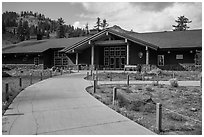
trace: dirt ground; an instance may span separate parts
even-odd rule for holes
[[[171,134],[180,135],[202,135],[202,91],[200,87],[173,87],[166,85],[160,85],[156,86],[152,85],[131,85],[128,87],[125,85],[102,85],[98,86],[95,94],[93,94],[93,88],[91,87],[86,90],[99,100],[113,109],[118,112],[132,120],[153,131],[156,132],[156,103],[162,103],[162,131],[158,134],[164,134],[173,135]],[[118,96],[117,98],[116,105],[112,105],[112,95],[113,87],[116,87]]]

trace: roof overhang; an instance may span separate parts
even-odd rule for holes
[[[70,47],[66,48],[62,50],[61,51],[61,52],[70,53],[70,52],[73,53],[73,51],[78,49],[79,50],[89,47],[93,44],[94,44],[93,41],[104,35],[107,35],[109,33],[120,37],[128,40],[141,45],[144,46],[146,46],[152,49],[157,50],[159,47],[150,43],[148,43],[139,39],[137,39],[128,35],[129,34],[121,33],[120,33],[116,31],[112,30],[108,28],[109,29],[106,29],[92,36],[82,40],[82,41],[79,42]],[[115,42],[117,41],[110,42],[109,40],[109,44],[110,43],[114,45],[115,44],[125,44],[126,42],[119,41]],[[94,42],[97,44],[98,43],[100,45],[107,45],[108,42]],[[83,46],[85,47],[82,47]]]

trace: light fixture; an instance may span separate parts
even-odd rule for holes
[[[190,52],[191,53],[193,53],[192,49]]]
[[[142,58],[143,57],[143,53],[141,52],[138,53],[139,58]]]
[[[170,54],[170,51],[168,51],[168,54]]]

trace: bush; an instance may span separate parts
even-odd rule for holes
[[[169,80],[170,84],[170,86],[174,87],[178,87],[178,80],[175,78]]]
[[[148,84],[145,88],[146,91],[153,92],[155,90],[149,85]]]
[[[129,103],[129,101],[124,97],[120,94],[118,94],[117,97],[118,103],[120,107],[123,107],[128,105]]]

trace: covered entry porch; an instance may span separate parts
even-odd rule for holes
[[[135,65],[142,64],[149,65],[150,63],[150,52],[154,50],[156,53],[156,49],[152,48],[149,46],[145,44],[131,39],[127,37],[121,35],[116,32],[108,30],[104,30],[78,43],[77,43],[68,49],[64,49],[65,52],[70,59],[72,59],[73,64],[77,66],[83,65],[87,65],[91,69],[96,69],[94,68],[103,69],[119,70],[124,69],[125,66],[130,65]]]

